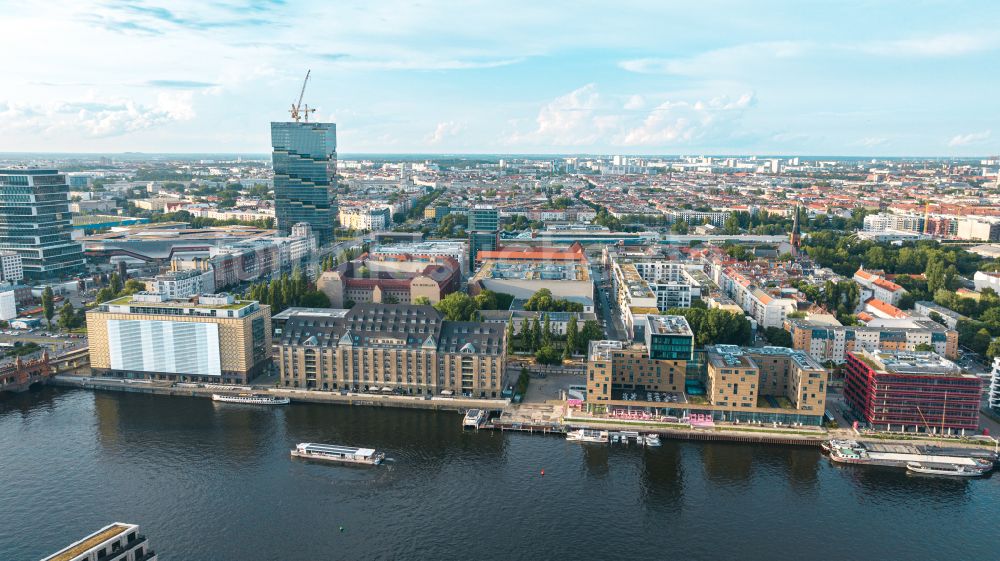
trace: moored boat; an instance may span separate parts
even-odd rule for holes
[[[266,394],[241,393],[237,394],[222,394],[212,393],[212,400],[220,402],[259,405],[285,405],[290,403],[290,399],[286,397],[274,396]]]
[[[359,448],[328,444],[312,443],[300,443],[290,452],[291,456],[304,459],[353,464],[370,465],[379,465],[385,460],[385,454],[374,449],[368,448]]]
[[[609,431],[605,430],[587,429],[579,429],[567,432],[567,441],[586,443],[608,443],[610,439]]]
[[[485,422],[487,414],[486,410],[476,409],[471,409],[467,411],[463,420],[463,428],[478,428]]]
[[[957,476],[955,477],[978,477],[984,475],[987,470],[963,465],[934,463],[908,462],[906,468],[910,472],[928,475]]]
[[[661,446],[661,441],[659,435],[655,434],[648,434],[643,437],[645,445],[651,447],[657,447]]]

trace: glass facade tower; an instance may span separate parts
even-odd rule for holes
[[[490,251],[497,250],[499,246],[499,218],[497,208],[477,206],[469,210],[468,228],[470,256],[470,267],[475,269],[477,257],[480,251]]]
[[[30,282],[43,282],[67,279],[83,273],[86,268],[81,244],[71,239],[72,223],[69,208],[69,187],[66,176],[56,170],[42,169],[0,169],[0,250],[13,250],[21,256],[24,278]]]
[[[303,222],[310,224],[321,245],[332,242],[338,219],[338,209],[336,199],[336,125],[332,123],[271,122],[271,131],[273,154],[275,204],[277,227],[283,235],[288,235],[293,225]]]

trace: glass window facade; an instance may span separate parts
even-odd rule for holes
[[[71,278],[84,272],[85,263],[81,244],[71,240],[72,223],[69,208],[69,186],[65,175],[56,170],[24,169],[0,170],[0,249],[15,251],[21,256],[24,276],[30,283]]]
[[[211,323],[125,320],[109,320],[107,324],[109,347],[111,351],[111,369],[119,371],[221,376],[221,364],[218,325]]]
[[[338,217],[338,208],[336,198],[336,125],[332,123],[271,122],[272,154],[277,227],[285,235],[289,235],[292,225],[301,222],[310,224],[321,245],[332,241]]]

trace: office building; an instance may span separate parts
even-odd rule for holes
[[[692,300],[701,297],[701,286],[695,275],[705,277],[699,266],[636,250],[629,250],[623,247],[607,247],[603,252],[604,263],[610,267],[611,288],[624,326],[630,337],[635,337],[636,325],[642,325],[644,315],[663,313],[672,308],[686,308],[691,306]]]
[[[959,434],[978,429],[982,384],[977,376],[963,372],[956,364],[932,352],[895,352],[858,350],[848,354],[844,392],[845,402],[872,428],[884,431]]]
[[[470,266],[475,267],[478,262],[478,255],[480,251],[491,251],[499,249],[499,215],[497,209],[492,207],[478,205],[468,210],[468,214],[469,256]]]
[[[418,258],[402,254],[393,259],[387,254],[382,254],[380,261],[363,257],[341,264],[333,270],[322,273],[317,281],[317,289],[325,293],[334,308],[350,307],[349,302],[358,303],[369,302],[410,304],[423,296],[432,304],[439,302],[444,296],[459,289],[461,284],[461,273],[459,264],[450,257]]]
[[[146,536],[139,533],[139,525],[117,522],[105,527],[73,543],[53,554],[46,557],[41,561],[156,561],[157,557],[156,553],[151,549]]]
[[[540,248],[528,248],[524,250],[479,250],[481,267],[468,283],[470,294],[475,295],[484,290],[512,295],[515,299],[528,300],[534,294],[543,289],[549,290],[553,298],[566,300],[580,304],[585,312],[594,312],[594,284],[590,274],[590,266],[582,247],[577,244],[566,249]]]
[[[275,205],[277,227],[281,233],[287,235],[295,223],[304,222],[310,225],[321,246],[331,242],[338,222],[336,167],[336,125],[332,123],[286,122],[271,122],[271,131],[273,154]]]
[[[782,347],[740,347],[732,345],[716,345],[706,347],[706,396],[711,404],[722,408],[722,420],[773,422],[776,415],[783,418],[782,423],[795,422],[819,426],[825,411],[828,372],[805,353]]]
[[[369,258],[377,261],[392,260],[396,259],[401,255],[407,255],[415,259],[425,259],[437,257],[449,257],[456,260],[459,264],[463,278],[470,272],[468,244],[463,241],[435,241],[423,241],[396,243],[389,245],[380,245],[369,250]]]
[[[805,352],[820,362],[830,361],[837,364],[845,363],[849,352],[862,349],[892,351],[915,351],[927,344],[937,353],[950,359],[957,358],[958,346],[958,336],[957,332],[929,319],[916,317],[896,319],[873,318],[865,325],[844,326],[834,316],[826,314],[811,314],[804,318],[790,318],[786,320],[786,329],[790,332],[794,348]]]
[[[357,305],[340,315],[323,309],[316,314],[301,310],[283,321],[278,358],[282,386],[334,391],[343,390],[414,394],[457,394],[473,397],[498,398],[503,387],[506,354],[505,325],[493,323],[445,321],[440,313],[431,306],[395,304],[391,305],[366,303]]]
[[[11,283],[17,283],[23,279],[23,273],[22,258],[16,251],[10,250],[2,250],[0,253],[0,282]]]
[[[651,391],[660,392],[684,392],[687,363],[693,359],[694,336],[684,316],[650,316],[645,317],[646,344],[630,344],[619,341],[592,341],[588,350],[587,375],[587,404],[622,403],[637,401],[633,396]]]
[[[0,169],[0,250],[14,251],[19,255],[24,278],[33,283],[70,278],[85,272],[85,263],[81,245],[71,239],[72,224],[69,208],[69,186],[65,175],[55,170],[43,169]]]
[[[97,376],[174,381],[243,384],[266,371],[270,363],[271,349],[270,307],[253,301],[239,301],[229,294],[203,295],[187,300],[170,300],[158,294],[140,293],[103,303],[86,314],[92,372]]]

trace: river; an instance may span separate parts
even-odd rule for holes
[[[36,560],[113,521],[138,523],[163,561],[265,561],[397,559],[529,560],[554,559],[804,560],[811,559],[880,560],[998,559],[1000,539],[995,527],[1000,511],[1000,476],[971,480],[913,476],[901,470],[832,465],[816,448],[665,441],[660,449],[579,445],[554,436],[462,431],[459,413],[300,404],[272,408],[214,403],[207,399],[50,388],[0,399],[0,561]],[[302,440],[377,447],[391,458],[383,467],[366,468],[306,463],[289,459],[289,449]]]

